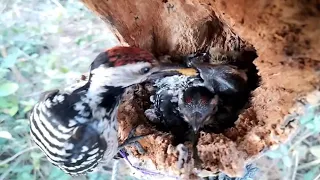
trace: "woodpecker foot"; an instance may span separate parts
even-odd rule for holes
[[[176,147],[176,151],[177,150],[179,154],[177,163],[177,167],[178,169],[182,169],[183,168],[185,163],[187,163],[188,157],[188,148],[182,144],[180,144]]]
[[[118,150],[120,150],[124,148],[126,146],[130,145],[134,145],[137,149],[140,154],[144,154],[145,152],[145,151],[141,145],[138,141],[139,140],[151,134],[143,135],[135,136],[135,132],[137,127],[136,127],[132,129],[129,134],[127,139],[118,147]]]
[[[160,119],[159,118],[156,114],[155,110],[153,109],[147,109],[145,112],[145,117],[146,115],[147,119],[154,123],[160,123]]]
[[[123,158],[125,157],[121,154],[124,154],[126,156],[130,155],[124,150],[126,149],[120,149],[116,155],[115,154],[114,159],[118,160],[119,159]]]

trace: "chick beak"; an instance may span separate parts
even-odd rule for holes
[[[200,127],[199,122],[198,124],[195,120],[194,123],[191,124],[194,132],[195,132],[195,133],[199,131]]]
[[[190,124],[192,127],[195,133],[199,132],[199,131],[202,126],[203,118],[201,113],[199,112],[194,112],[191,116],[191,118],[189,122],[190,122]]]
[[[197,112],[196,112],[192,114],[191,119],[192,117],[191,121],[189,121],[192,127],[193,131],[192,137],[193,157],[195,162],[195,166],[196,168],[200,168],[202,162],[198,154],[197,146],[200,135],[200,133],[199,131],[202,126],[201,124],[202,120],[201,122],[202,117],[201,113]]]

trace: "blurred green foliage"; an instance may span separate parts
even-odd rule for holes
[[[279,169],[282,171],[282,175],[283,179],[312,180],[316,180],[320,179],[320,127],[320,105],[318,104],[314,106],[306,106],[304,114],[299,118],[299,125],[298,129],[297,134],[292,140],[284,144],[282,144],[276,149],[272,151],[267,151],[266,156],[274,160],[280,160],[277,164]]]
[[[5,179],[9,179],[30,180],[34,179],[63,180],[72,179],[67,175],[57,168],[49,163],[42,152],[36,148],[30,138],[29,131],[28,113],[35,103],[42,92],[50,89],[62,87],[72,79],[79,77],[81,73],[87,71],[92,59],[102,50],[117,44],[117,40],[110,33],[105,24],[88,10],[79,1],[65,0],[17,0],[13,1],[2,1],[0,5],[0,117],[0,180]],[[87,177],[87,179],[99,179],[100,175],[96,173]]]

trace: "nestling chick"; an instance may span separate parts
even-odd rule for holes
[[[217,112],[218,108],[218,99],[219,101],[218,95],[214,94],[205,87],[203,86],[195,86],[187,88],[182,94],[180,94],[178,105],[179,109],[179,110],[183,117],[184,121],[191,125],[194,132],[198,132],[200,128],[201,128],[211,120],[212,116]]]
[[[196,86],[187,88],[180,96],[178,104],[180,113],[182,114],[184,121],[191,125],[194,132],[192,136],[193,152],[193,156],[196,167],[199,167],[201,162],[200,157],[199,159],[197,148],[196,148],[199,136],[199,131],[205,124],[210,123],[215,114],[218,110],[218,102],[219,100],[218,95],[214,94],[205,87],[203,86]]]
[[[156,89],[154,94],[151,98],[152,105],[150,109],[146,110],[145,113],[149,120],[157,124],[165,125],[170,132],[178,139],[179,143],[190,140],[187,135],[188,128],[186,128],[186,123],[191,127],[193,136],[191,140],[194,148],[193,152],[196,165],[199,165],[200,160],[197,154],[196,147],[200,129],[202,131],[220,133],[225,129],[231,127],[237,119],[239,113],[247,102],[250,94],[250,90],[248,86],[248,78],[245,71],[234,66],[223,64],[208,64],[207,53],[200,53],[186,57],[188,66],[196,70],[196,73],[186,75],[182,69],[176,68],[178,75],[167,77],[157,80],[154,85]]]
[[[155,94],[151,97],[152,107],[145,112],[151,122],[164,124],[169,127],[176,126],[184,126],[183,121],[190,123],[194,123],[193,121],[189,122],[188,118],[185,114],[190,116],[192,105],[187,111],[181,111],[181,109],[186,102],[181,99],[190,91],[194,92],[197,91],[210,99],[214,97],[220,101],[216,101],[215,107],[219,107],[219,111],[206,111],[210,113],[216,113],[216,116],[211,116],[208,121],[203,118],[199,119],[200,124],[193,124],[197,130],[205,125],[200,123],[206,122],[206,124],[213,124],[217,125],[217,122],[222,121],[223,124],[232,124],[234,120],[235,116],[231,116],[232,113],[237,115],[237,111],[241,109],[247,102],[250,92],[248,88],[246,73],[233,66],[223,65],[212,65],[210,64],[191,61],[190,64],[198,71],[193,75],[184,75],[184,70],[178,69],[181,75],[176,75],[163,78],[156,81],[154,86],[156,87]],[[205,114],[196,113],[192,116],[205,116]],[[192,104],[201,103],[200,101],[193,101]],[[197,99],[195,95],[191,97]],[[198,87],[196,88],[190,88],[192,87]],[[208,106],[210,109],[212,106]],[[184,118],[182,122],[182,117]]]

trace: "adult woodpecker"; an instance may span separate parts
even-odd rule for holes
[[[121,97],[126,87],[157,77],[154,73],[160,71],[158,64],[152,54],[139,48],[131,47],[115,47],[99,54],[92,63],[88,80],[77,84],[62,91],[55,90],[45,93],[34,107],[30,116],[31,135],[36,144],[38,145],[52,163],[70,175],[77,175],[84,174],[91,171],[97,166],[101,159],[108,161],[112,159],[118,152],[118,141],[117,132],[118,128],[116,116]]]

